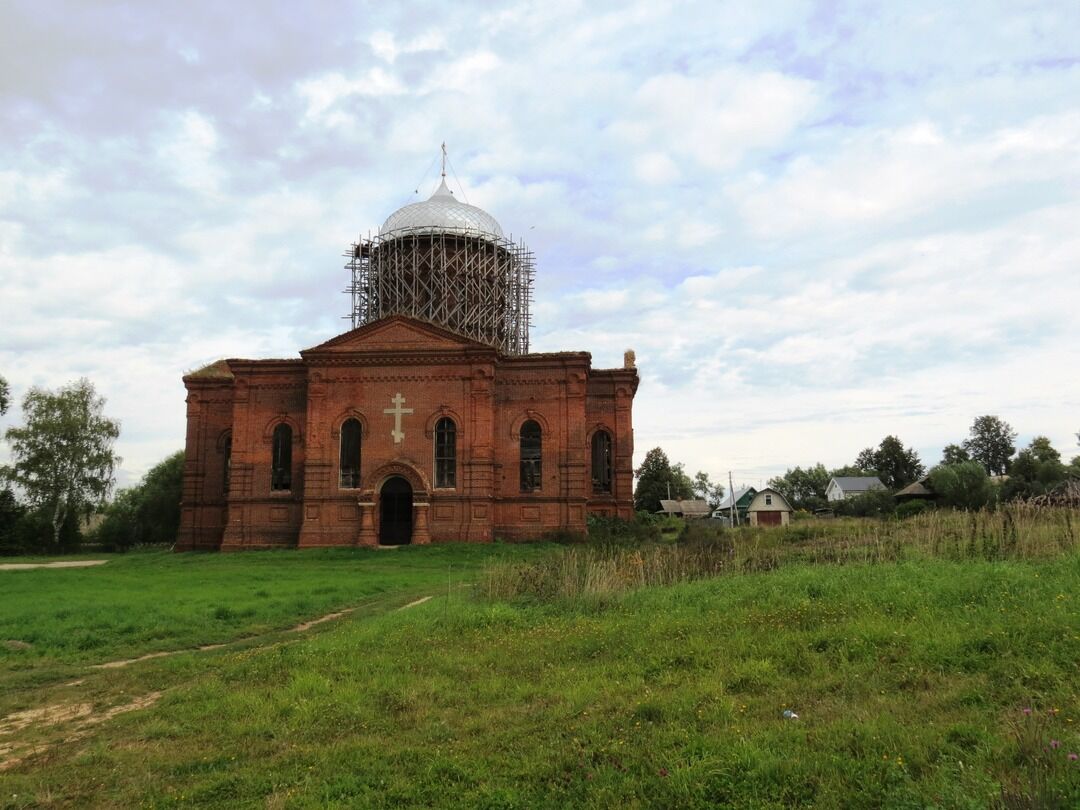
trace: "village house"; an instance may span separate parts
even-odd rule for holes
[[[748,508],[749,521],[751,526],[784,526],[789,525],[793,511],[791,506],[782,494],[772,488],[766,488],[757,492],[752,499]]]
[[[733,502],[737,521],[743,523],[748,522],[747,514],[750,504],[757,492],[755,488],[751,486],[738,489],[733,493],[726,493],[711,516],[718,519],[731,519]]]
[[[830,501],[840,501],[862,495],[873,490],[886,490],[885,486],[877,476],[862,476],[858,477],[832,477],[826,489],[826,498]]]

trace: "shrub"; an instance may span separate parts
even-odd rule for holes
[[[638,588],[729,574],[771,570],[787,564],[868,564],[889,563],[920,557],[951,559],[1030,559],[1056,556],[1080,550],[1080,533],[1075,509],[1020,503],[997,509],[968,512],[925,508],[902,522],[848,518],[834,521],[810,521],[784,527],[755,527],[725,528],[712,521],[689,521],[679,543],[595,543],[567,548],[531,563],[495,562],[485,570],[486,581],[476,591],[490,599],[524,598],[542,601],[606,596]]]
[[[659,540],[661,536],[663,521],[657,516],[639,512],[633,520],[628,521],[617,518],[588,515],[588,542],[595,544],[611,544],[632,545]]]
[[[928,501],[922,500],[910,500],[898,504],[895,511],[897,519],[906,519],[921,514],[933,507]]]
[[[895,498],[888,490],[871,490],[852,498],[834,502],[834,508],[837,514],[859,517],[888,517],[894,514],[896,506]]]
[[[954,464],[944,464],[934,468],[929,475],[930,488],[940,496],[943,505],[958,509],[969,510],[981,509],[992,502],[993,489],[989,477],[982,465],[977,462],[970,461]]]

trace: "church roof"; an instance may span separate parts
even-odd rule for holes
[[[232,379],[234,376],[226,360],[221,359],[189,373],[184,376],[188,378],[205,379]]]
[[[447,186],[444,178],[439,187],[428,200],[404,206],[390,215],[378,230],[381,237],[414,234],[438,234],[445,233],[503,239],[503,232],[499,224],[491,215],[479,208],[457,200]]]
[[[405,315],[392,315],[387,317],[367,323],[331,338],[313,347],[300,351],[301,356],[323,353],[327,350],[366,349],[373,338],[378,342],[381,335],[384,348],[395,346],[402,349],[419,348],[422,343],[431,346],[438,344],[443,347],[456,346],[498,352],[496,348],[426,320]],[[390,344],[384,343],[389,338]]]

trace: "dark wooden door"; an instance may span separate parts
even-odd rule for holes
[[[379,542],[383,545],[401,545],[411,542],[413,506],[413,492],[410,484],[403,478],[395,476],[387,480],[383,486],[380,495],[380,515]]]
[[[761,511],[757,513],[757,524],[763,526],[779,526],[782,522],[782,513],[778,511]]]

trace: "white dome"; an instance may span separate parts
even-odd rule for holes
[[[389,216],[379,229],[380,236],[447,233],[502,238],[503,232],[497,221],[482,209],[457,200],[447,186],[444,179],[429,200],[404,206]]]

